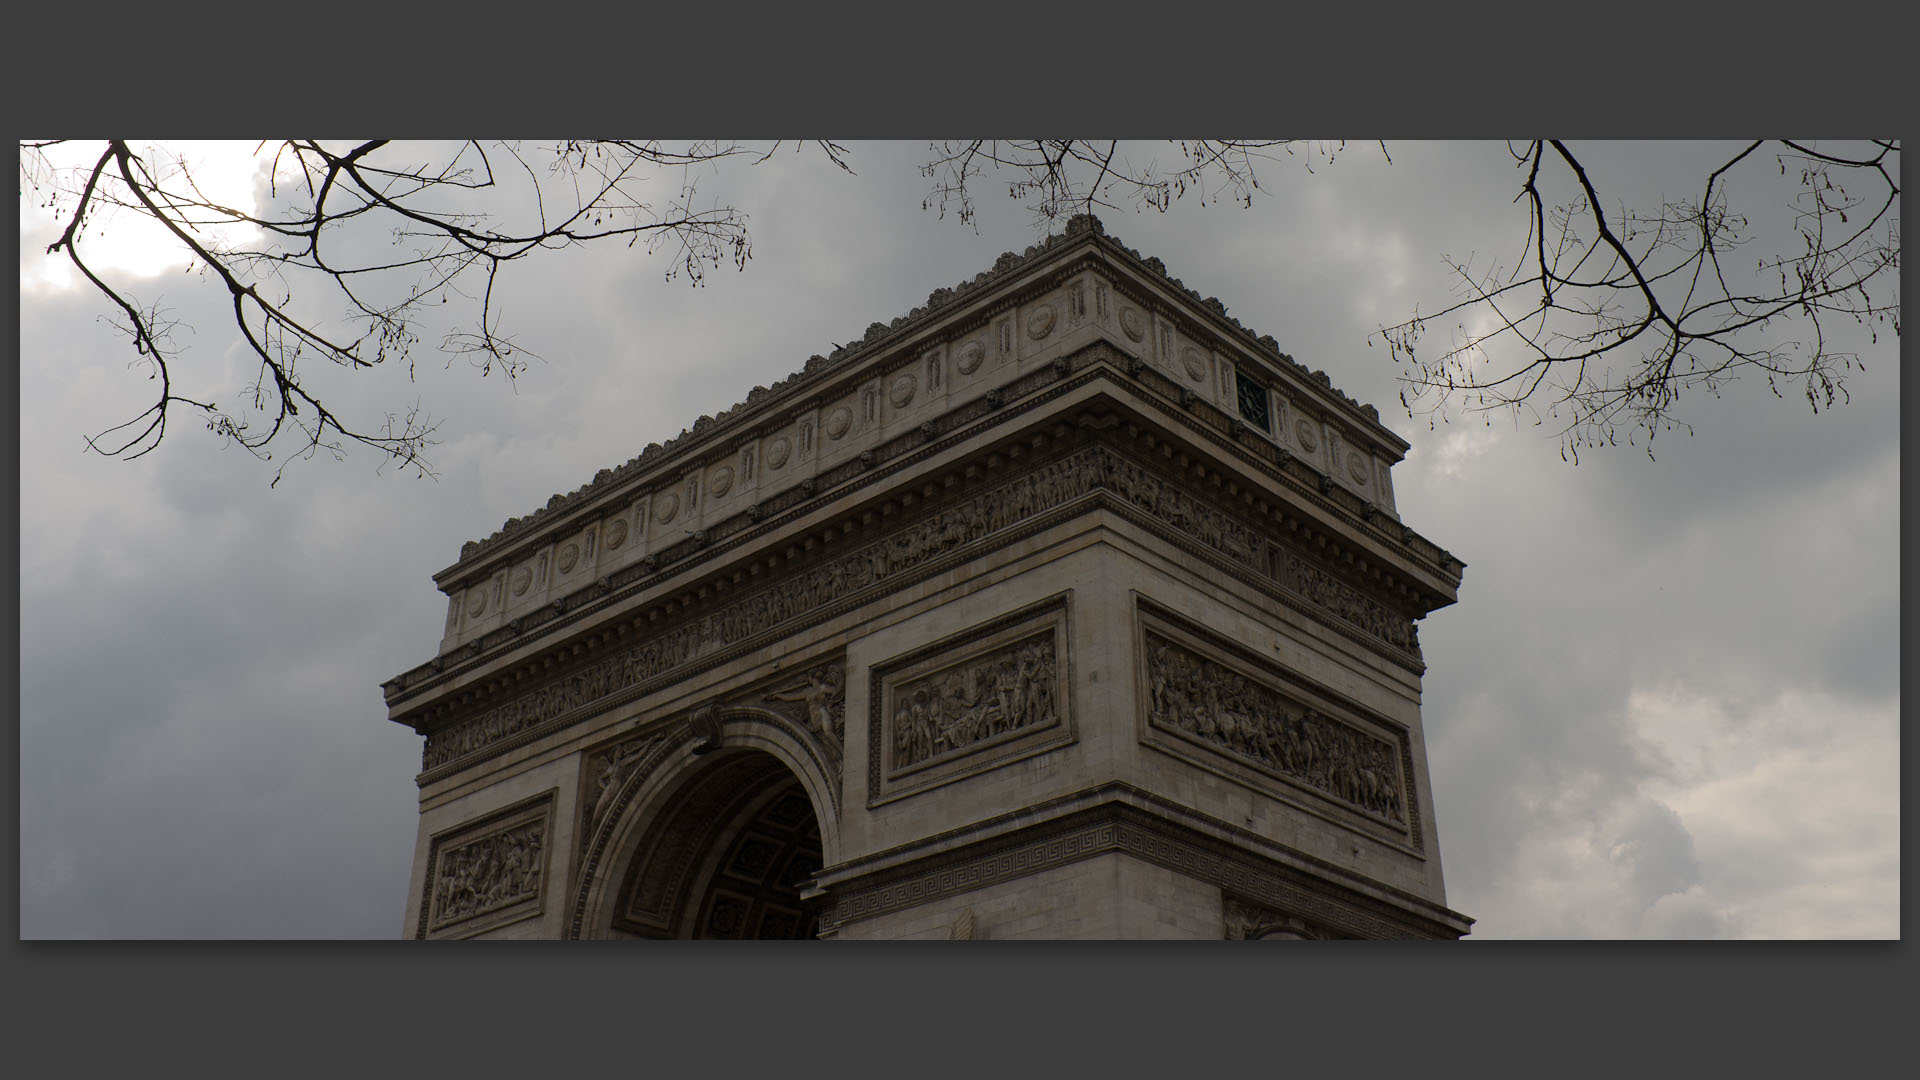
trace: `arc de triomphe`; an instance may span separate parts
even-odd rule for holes
[[[1065,230],[784,380],[477,543],[434,579],[450,602],[436,658],[384,684],[390,718],[425,734],[418,840],[404,932],[417,937],[1127,938],[1460,937],[1472,921],[1446,908],[1420,715],[1419,618],[1455,600],[1463,564],[1398,520],[1389,470],[1409,448],[1360,405],[1111,237],[1089,217]]]

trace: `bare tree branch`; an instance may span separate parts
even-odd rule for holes
[[[1621,207],[1610,213],[1582,158],[1563,141],[1534,141],[1510,151],[1524,177],[1515,201],[1526,204],[1526,227],[1520,258],[1507,273],[1446,260],[1459,282],[1459,298],[1430,315],[1418,314],[1374,334],[1406,368],[1402,405],[1444,418],[1448,409],[1544,413],[1558,422],[1564,455],[1577,462],[1580,449],[1641,439],[1686,426],[1677,409],[1685,391],[1717,389],[1742,374],[1763,376],[1775,393],[1797,381],[1815,411],[1846,398],[1845,378],[1861,359],[1829,344],[1826,321],[1843,316],[1866,326],[1875,341],[1882,325],[1898,335],[1898,142],[1876,141],[1846,153],[1786,139],[1776,157],[1782,176],[1798,168],[1798,251],[1759,258],[1752,273],[1738,272],[1727,258],[1755,238],[1747,218],[1728,209],[1727,179],[1744,164],[1750,174],[1762,141],[1745,145],[1709,173],[1699,199],[1667,202],[1651,213]],[[1028,206],[1044,228],[1069,215],[1130,204],[1163,210],[1191,193],[1203,204],[1226,197],[1248,206],[1259,189],[1255,165],[1296,151],[1296,141],[1195,140],[1178,142],[1179,165],[1135,164],[1115,143],[1067,140],[975,141],[933,144],[922,174],[933,183],[922,208],[974,222],[974,189],[988,175],[1010,176],[1006,194]],[[1453,343],[1435,353],[1418,351],[1436,319],[1453,323]],[[1322,145],[1303,162],[1333,158],[1344,145]],[[1843,185],[1857,181],[1873,188],[1870,197],[1854,200]],[[1805,326],[1804,341],[1783,334],[1790,324]]]
[[[251,212],[212,200],[186,163],[112,139],[87,166],[56,166],[48,152],[72,150],[59,139],[21,142],[21,184],[58,213],[63,229],[48,253],[62,254],[116,310],[118,322],[161,390],[147,411],[88,440],[91,448],[109,456],[136,458],[159,446],[177,409],[196,411],[213,431],[266,461],[280,450],[282,464],[324,450],[338,457],[351,445],[376,448],[389,461],[427,476],[435,426],[413,406],[368,427],[347,421],[324,403],[317,379],[327,370],[362,371],[405,359],[410,379],[420,334],[440,325],[450,299],[472,300],[478,311],[439,331],[439,354],[514,379],[534,356],[503,333],[497,286],[503,268],[538,252],[611,240],[673,252],[664,276],[700,285],[724,262],[742,270],[752,255],[745,215],[725,204],[701,202],[697,185],[704,169],[748,151],[732,143],[706,142],[670,147],[649,140],[570,140],[538,147],[470,142],[440,156],[379,139],[349,146],[300,139],[259,145],[254,152],[271,163],[267,206]],[[90,223],[113,209],[155,220],[229,296],[234,327],[259,367],[242,410],[174,393],[183,369],[163,312],[141,304],[94,269],[84,251]],[[851,173],[844,147],[823,143],[828,159]],[[661,200],[658,177],[678,173],[677,193]]]
[[[1659,432],[1692,429],[1679,415],[1679,402],[1689,390],[1713,392],[1740,375],[1763,377],[1774,393],[1796,383],[1815,412],[1846,399],[1845,377],[1862,362],[1857,354],[1830,346],[1827,321],[1840,316],[1864,326],[1876,342],[1880,326],[1899,334],[1898,142],[1873,142],[1869,152],[1841,155],[1788,141],[1775,156],[1781,177],[1798,171],[1795,229],[1801,250],[1757,259],[1750,274],[1728,265],[1727,256],[1756,238],[1746,218],[1728,209],[1727,179],[1742,165],[1751,166],[1764,142],[1748,143],[1709,173],[1699,199],[1666,202],[1650,214],[1623,208],[1611,216],[1579,155],[1561,141],[1535,141],[1514,158],[1527,172],[1519,197],[1529,205],[1528,274],[1516,269],[1503,284],[1465,264],[1448,263],[1462,286],[1458,301],[1377,332],[1396,361],[1407,362],[1402,404],[1438,416],[1455,404],[1470,412],[1542,410],[1557,423],[1564,456],[1576,462],[1582,449],[1644,439],[1649,453]],[[1431,322],[1454,322],[1452,344],[1435,355],[1418,353]],[[1558,201],[1545,194],[1542,171],[1550,151],[1572,186]],[[1866,199],[1848,196],[1847,183],[1871,187]],[[1805,329],[1792,339],[1782,332],[1795,323]],[[1549,220],[1557,234],[1550,249],[1546,233]]]
[[[699,202],[700,175],[735,155],[767,162],[782,143],[755,152],[721,141],[670,147],[647,140],[570,140],[544,146],[470,142],[440,154],[378,139],[353,145],[294,139],[255,148],[269,166],[267,206],[250,212],[211,199],[184,162],[113,140],[78,164],[54,165],[75,147],[62,139],[21,142],[21,184],[60,216],[62,231],[53,245],[108,302],[159,392],[148,409],[88,441],[99,453],[134,459],[160,445],[175,409],[194,411],[211,430],[263,459],[290,448],[281,462],[361,445],[424,475],[435,426],[415,406],[368,426],[347,422],[320,400],[331,371],[361,371],[404,360],[411,379],[422,333],[438,334],[437,354],[514,380],[536,356],[504,332],[498,287],[504,267],[541,252],[610,240],[672,251],[664,275],[700,285],[725,262],[741,270],[752,257],[745,216],[727,205]],[[1446,260],[1460,287],[1455,301],[1374,334],[1406,368],[1401,401],[1410,413],[1521,411],[1556,422],[1565,457],[1596,446],[1687,427],[1677,411],[1682,394],[1758,374],[1776,393],[1796,383],[1816,411],[1842,400],[1858,355],[1830,345],[1826,322],[1839,317],[1899,335],[1899,143],[1881,140],[1838,149],[1785,139],[1774,156],[1781,179],[1797,176],[1792,251],[1729,209],[1728,183],[1738,173],[1749,191],[1764,142],[1745,144],[1708,173],[1699,198],[1664,202],[1655,210],[1608,208],[1581,155],[1561,140],[1536,140],[1511,149],[1527,219],[1520,257],[1509,271]],[[1165,211],[1179,198],[1252,204],[1261,165],[1291,158],[1308,169],[1335,159],[1345,144],[1288,140],[1189,140],[1170,143],[1171,164],[1111,140],[974,140],[931,144],[924,207],[975,224],[977,184],[990,177],[1047,229],[1070,215],[1133,206]],[[84,253],[90,225],[116,209],[157,221],[227,293],[238,334],[259,367],[242,410],[176,392],[182,363],[169,315],[100,275]],[[1449,346],[1420,353],[1435,320],[1453,324]],[[1756,238],[1772,248],[1748,271],[1732,259]],[[852,173],[844,146],[815,144],[840,169]],[[658,176],[678,170],[677,194],[659,199]]]
[[[963,224],[974,224],[976,208],[972,195],[976,184],[990,174],[1007,174],[1007,195],[1028,205],[1042,227],[1075,215],[1132,204],[1165,212],[1173,201],[1193,192],[1202,204],[1226,197],[1248,206],[1258,188],[1257,169],[1259,162],[1277,162],[1280,155],[1294,156],[1302,140],[1186,140],[1176,143],[1180,163],[1166,168],[1153,159],[1138,165],[1122,155],[1119,143],[1072,140],[975,140],[930,144],[930,159],[920,170],[933,184],[922,206],[944,217],[951,208]],[[1321,143],[1301,158],[1310,172],[1315,158],[1331,161],[1345,145]]]

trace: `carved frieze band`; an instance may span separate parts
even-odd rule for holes
[[[906,574],[968,545],[986,545],[993,536],[1097,490],[1105,490],[1158,523],[1269,580],[1319,610],[1334,615],[1400,650],[1416,649],[1410,618],[1338,582],[1324,571],[1285,553],[1254,527],[1183,489],[1177,479],[1162,476],[1107,448],[1088,447],[1041,466],[1009,482],[937,510],[886,537],[804,571],[556,679],[479,714],[427,734],[422,769],[435,769],[569,712],[658,677],[703,656],[765,634],[771,634],[863,590],[896,587]]]
[[[1325,715],[1236,669],[1149,629],[1143,632],[1150,726],[1187,737],[1272,775],[1280,776],[1405,830],[1407,821],[1407,800],[1398,744]]]
[[[874,667],[872,679],[868,788],[869,806],[970,775],[1072,740],[1073,733],[1066,699],[1066,632],[1069,595],[1065,593]]]
[[[1412,619],[1335,578],[1332,574],[1278,544],[1247,523],[1216,508],[1174,480],[1114,454],[1110,473],[1103,483],[1138,508],[1236,562],[1254,568],[1324,612],[1338,616],[1385,643],[1408,652],[1417,652],[1418,642]]]
[[[433,839],[417,937],[473,932],[538,913],[543,909],[554,791]]]

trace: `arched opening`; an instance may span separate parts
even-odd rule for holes
[[[763,751],[741,750],[717,754],[664,799],[646,824],[617,894],[611,925],[614,933],[649,938],[704,939],[801,939],[818,937],[818,913],[803,893],[823,862],[820,824],[801,781],[781,760]]]

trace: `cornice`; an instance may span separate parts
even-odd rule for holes
[[[1028,296],[1083,268],[1073,258],[1097,252],[1114,268],[1131,271],[1136,285],[1160,294],[1154,306],[1190,326],[1204,326],[1209,335],[1234,343],[1260,366],[1267,381],[1288,388],[1296,398],[1317,401],[1323,410],[1401,457],[1409,445],[1379,422],[1377,410],[1338,391],[1324,371],[1310,371],[1281,350],[1271,335],[1256,336],[1229,314],[1219,299],[1201,296],[1170,275],[1159,258],[1146,257],[1107,234],[1098,219],[1082,214],[1069,220],[1064,231],[1018,253],[1004,253],[991,268],[954,287],[935,289],[925,304],[888,323],[872,322],[862,337],[823,356],[813,355],[801,369],[769,387],[755,387],[744,400],[714,415],[701,417],[665,444],[654,443],[622,465],[600,470],[591,482],[569,493],[556,494],[532,514],[511,519],[485,539],[463,543],[460,558],[434,576],[442,587],[489,572],[499,563],[518,556],[548,535],[561,533],[600,510],[625,504],[651,486],[696,465],[706,454],[723,453],[761,428],[776,426],[814,397],[828,398],[937,344],[936,338],[964,333]]]
[[[1419,581],[1353,542],[1363,536],[1379,551],[1423,568],[1433,581],[1458,586],[1460,564],[1410,530],[1342,504],[1343,489],[1302,480],[1313,469],[1269,443],[1244,433],[1235,440],[1225,419],[1203,417],[1204,404],[1179,407],[1150,392],[1157,375],[1097,344],[1016,380],[1008,389],[1025,392],[1011,403],[981,399],[876,449],[871,463],[847,462],[814,491],[794,487],[769,500],[770,513],[756,508],[717,524],[712,538],[664,549],[659,559],[629,566],[522,619],[389,680],[385,693],[395,720],[413,709],[406,703],[537,640],[548,643],[541,653],[514,662],[521,672],[503,677],[507,686],[555,665],[555,658],[594,650],[599,643],[626,639],[630,628],[650,632],[702,607],[711,592],[726,593],[726,557],[951,448],[1007,425],[1006,439],[1058,438],[1065,417],[1045,417],[1040,426],[1057,429],[1050,435],[1011,427],[1014,421],[1068,392],[1101,380],[1133,388],[1131,409],[1147,406],[1158,422],[1143,429],[1136,419],[1114,434],[1152,454],[1175,454],[1181,471],[1207,464],[1152,429],[1164,424],[1259,472],[1299,506],[1289,508],[1271,501],[1274,493],[1224,481],[1217,465],[1211,466],[1212,486],[1225,488],[1226,504],[1243,510],[1252,524],[1288,533],[1291,543],[1311,547],[1317,560],[1363,587],[1381,587],[1400,574],[1405,580],[1382,594],[1392,605],[1421,613],[1453,601],[1450,588],[1416,600],[1434,585],[1408,585]],[[789,539],[804,552],[819,546],[813,534],[826,538],[851,532],[857,519],[891,516],[894,500],[883,498],[880,504],[846,504],[846,514]],[[554,637],[561,630],[676,580],[680,583],[657,593],[647,605],[569,642]],[[989,445],[968,461],[953,461],[925,479],[927,489],[946,490],[961,476],[969,481],[996,452]],[[762,551],[749,560],[748,576],[759,575],[758,562],[770,559],[767,569],[783,574],[796,551],[783,558]],[[684,575],[699,567],[722,572],[709,585]],[[1340,521],[1348,536],[1325,526]],[[804,560],[790,568],[799,573],[812,562]]]
[[[822,917],[823,931],[1110,852],[1159,864],[1284,911],[1305,915],[1354,937],[1456,938],[1468,932],[1474,920],[1423,897],[1366,877],[1231,824],[1199,814],[1125,782],[1114,781],[824,869],[814,878],[831,904]]]
[[[759,650],[1096,510],[1130,523],[1180,552],[1185,565],[1208,567],[1418,676],[1424,669],[1410,617],[1416,595],[1377,578],[1379,564],[1342,558],[1337,534],[1323,548],[1319,522],[1295,506],[1231,492],[1217,463],[1163,472],[1141,458],[1151,436],[1134,422],[1123,425],[1112,397],[1074,397],[1072,407],[897,487],[747,554],[699,580],[682,580],[623,609],[564,638],[556,625],[540,629],[535,651],[422,674],[428,680],[389,694],[390,718],[429,735],[420,782],[432,783]],[[838,542],[861,525],[891,520],[900,527],[863,534],[854,546]],[[1099,368],[1068,382],[1085,387]],[[902,513],[909,501],[925,510]]]

